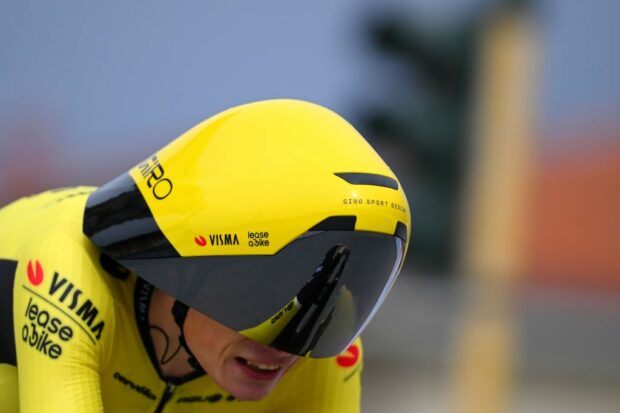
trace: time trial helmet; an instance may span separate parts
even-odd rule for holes
[[[108,256],[175,299],[250,338],[289,353],[325,358],[342,352],[360,333],[382,302],[400,270],[409,239],[410,217],[406,196],[394,173],[356,130],[340,116],[319,105],[296,100],[268,100],[235,107],[205,120],[130,170],[91,193],[87,202],[83,227],[85,235]]]

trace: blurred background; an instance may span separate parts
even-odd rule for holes
[[[365,333],[364,412],[620,412],[620,61],[620,2],[613,0],[348,0],[233,2],[45,2],[2,0],[0,10],[0,205],[47,188],[80,184],[99,185],[120,174],[204,118],[232,106],[261,99],[285,97],[314,101],[337,111],[354,124],[394,168],[408,194],[413,218],[412,241],[406,266],[389,298]]]

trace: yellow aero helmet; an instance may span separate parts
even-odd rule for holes
[[[395,175],[368,143],[348,122],[324,107],[297,100],[269,100],[236,107],[210,117],[126,173],[90,194],[84,217],[84,233],[109,256],[182,303],[255,340],[290,353],[324,358],[340,353],[359,335],[389,291],[402,265],[410,229],[410,215],[406,197]]]

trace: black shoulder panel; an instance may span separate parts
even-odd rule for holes
[[[17,261],[7,260],[0,260],[0,363],[4,363],[16,366],[16,356],[14,334],[13,311],[13,288],[15,273],[17,265]]]

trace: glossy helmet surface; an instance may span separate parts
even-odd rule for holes
[[[406,197],[394,173],[356,130],[336,113],[318,105],[296,100],[273,100],[247,104],[224,111],[202,122],[127,172],[96,190],[89,196],[84,217],[84,233],[105,253],[136,274],[188,306],[253,339],[291,353],[325,358],[340,353],[357,337],[382,302],[400,270],[409,239],[410,217]]]

